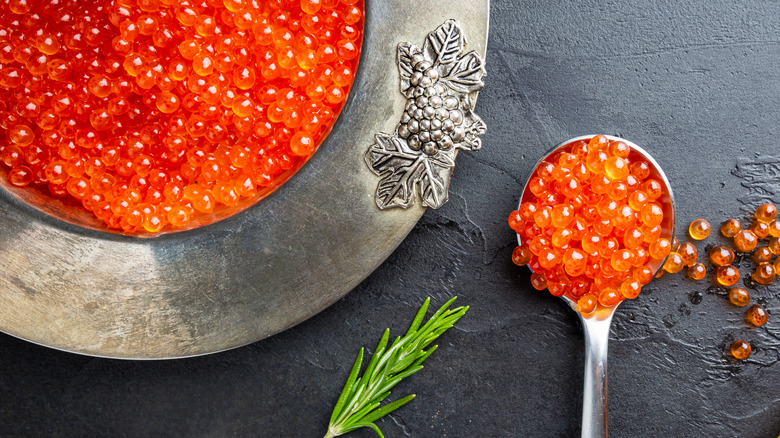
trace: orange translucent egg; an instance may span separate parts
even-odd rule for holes
[[[661,197],[664,192],[663,186],[660,182],[653,178],[649,178],[641,185],[642,189],[648,196],[652,200],[656,200]]]
[[[772,237],[769,241],[767,245],[770,251],[773,255],[780,255],[780,238],[776,237]]]
[[[537,226],[541,228],[545,228],[549,227],[552,223],[551,207],[543,207],[534,213],[534,221]]]
[[[583,275],[587,265],[588,255],[583,250],[577,249],[569,249],[564,253],[563,260],[566,273],[573,277]]]
[[[634,210],[638,212],[642,210],[642,209],[649,201],[649,197],[643,190],[638,190],[634,192],[629,196],[629,206]]]
[[[750,344],[742,340],[738,340],[731,344],[730,350],[731,354],[738,360],[744,360],[748,358],[751,354],[751,348]]]
[[[690,237],[696,240],[701,240],[706,239],[710,235],[711,231],[711,227],[708,221],[704,219],[697,219],[690,224],[688,229]]]
[[[748,290],[742,287],[733,287],[729,289],[728,296],[729,301],[734,305],[741,307],[745,306],[750,303],[751,298],[750,294]]]
[[[611,266],[616,270],[620,272],[624,272],[630,270],[632,267],[635,255],[630,250],[626,249],[621,249],[613,252],[610,258]]]
[[[608,147],[610,140],[604,135],[597,135],[593,137],[588,141],[588,145],[589,150],[594,151],[604,150]]]
[[[609,157],[605,151],[599,150],[595,150],[591,149],[586,158],[586,165],[589,171],[595,174],[604,174],[606,162]]]
[[[776,278],[776,273],[772,264],[768,263],[760,263],[756,268],[752,275],[752,279],[758,284],[767,285],[771,284]]]
[[[660,225],[663,221],[664,215],[663,210],[660,204],[656,202],[648,202],[642,209],[640,213],[642,222],[649,227],[654,227]]]
[[[658,260],[662,259],[669,255],[671,251],[671,244],[669,240],[664,238],[660,238],[654,242],[650,245],[648,250],[651,257]]]
[[[630,173],[640,181],[642,181],[648,178],[651,172],[651,169],[648,163],[644,161],[637,161],[632,163],[630,167]]]
[[[637,228],[630,228],[625,231],[623,238],[623,242],[627,249],[634,249],[642,247],[645,243],[644,238],[645,237],[644,232]]]
[[[670,252],[662,268],[667,272],[672,273],[676,273],[681,271],[685,266],[683,262],[682,258],[679,254],[675,252]]]
[[[604,165],[604,169],[605,173],[610,180],[615,181],[620,181],[624,180],[629,175],[629,171],[628,164],[625,159],[615,156],[611,156],[605,161]]]
[[[765,203],[757,208],[754,215],[757,221],[764,223],[770,223],[774,221],[777,215],[778,211],[774,205],[770,203]]]
[[[768,318],[768,314],[764,308],[758,304],[754,304],[746,311],[746,321],[755,326],[762,326],[767,322]]]
[[[753,253],[752,260],[757,264],[765,263],[770,262],[774,254],[770,248],[766,246],[762,246],[757,248]]]
[[[620,291],[623,296],[628,299],[633,299],[637,297],[641,291],[641,283],[636,279],[632,278],[628,278],[622,282],[620,287]]]
[[[544,249],[540,252],[538,261],[542,268],[548,270],[553,268],[561,262],[561,256],[556,251],[549,249]]]
[[[701,263],[695,263],[689,267],[687,272],[690,279],[698,281],[704,279],[707,271],[705,266]]]
[[[697,249],[689,242],[685,242],[678,248],[676,252],[681,256],[684,266],[689,267],[696,263],[698,255]]]
[[[769,225],[768,230],[769,235],[773,237],[780,237],[780,223],[778,220],[774,220],[767,225]]]
[[[653,276],[653,270],[649,267],[645,265],[645,266],[636,267],[632,272],[631,276],[639,281],[642,285],[648,284],[652,280]]]
[[[730,265],[724,266],[719,266],[716,271],[716,279],[718,283],[724,286],[733,286],[739,281],[740,275],[739,271],[734,267]]]
[[[723,266],[730,265],[734,261],[735,255],[733,251],[729,248],[724,246],[714,246],[708,253],[708,257],[711,263],[717,266]]]
[[[749,229],[749,230],[753,232],[759,240],[767,237],[769,233],[769,227],[768,223],[755,220]]]
[[[608,147],[608,151],[610,155],[615,157],[626,158],[629,156],[630,150],[629,146],[625,142],[621,141],[610,141]]]
[[[522,266],[527,265],[530,260],[532,255],[530,251],[527,247],[517,246],[514,250],[512,254],[512,260],[515,265]]]
[[[557,205],[552,208],[551,213],[551,221],[554,226],[558,228],[562,228],[568,226],[573,219],[574,215],[574,211],[572,207],[568,205]]]
[[[543,274],[539,273],[533,273],[530,278],[531,284],[534,289],[539,290],[543,290],[547,288],[547,283],[546,279]]]
[[[743,230],[734,235],[734,245],[736,250],[744,253],[749,252],[755,249],[757,245],[758,241],[757,237],[752,231],[748,230]]]
[[[741,224],[739,220],[733,218],[724,222],[721,227],[721,234],[728,238],[733,238],[741,229]]]
[[[578,300],[577,304],[576,311],[584,315],[587,315],[592,313],[596,310],[598,302],[597,298],[592,295],[585,295]]]
[[[613,287],[607,287],[600,292],[598,299],[599,303],[605,307],[612,307],[616,305],[622,301],[623,295]]]

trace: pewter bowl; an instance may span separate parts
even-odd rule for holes
[[[376,132],[393,132],[406,100],[398,91],[398,76],[395,61],[396,45],[402,41],[418,41],[448,18],[458,20],[469,39],[469,47],[484,55],[487,41],[489,1],[371,0],[366,2],[365,33],[362,56],[350,98],[334,128],[317,153],[287,183],[259,203],[235,215],[209,226],[148,239],[122,236],[76,226],[43,213],[0,189],[0,331],[29,341],[72,352],[105,357],[145,359],[175,358],[207,354],[240,346],[271,336],[316,314],[346,294],[383,262],[414,226],[425,210],[417,204],[407,209],[379,210],[373,198],[378,182],[363,160]]]

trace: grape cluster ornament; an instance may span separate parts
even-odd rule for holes
[[[381,177],[375,195],[376,204],[381,209],[396,207],[407,208],[414,204],[415,192],[419,193],[424,206],[439,208],[448,200],[448,189],[457,154],[460,149],[474,151],[481,149],[480,135],[484,134],[486,127],[482,119],[473,112],[475,93],[484,87],[484,60],[474,51],[463,54],[467,44],[461,28],[457,21],[449,20],[427,35],[422,48],[404,41],[398,45],[397,58],[400,74],[400,88],[407,100],[405,110],[393,135],[379,132],[365,155],[366,162],[372,171]]]

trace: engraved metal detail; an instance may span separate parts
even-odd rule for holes
[[[484,87],[484,59],[473,51],[463,54],[467,44],[461,28],[456,20],[449,20],[427,35],[422,48],[407,42],[399,43],[397,51],[397,62],[400,74],[400,90],[407,99],[405,110],[393,134],[378,133],[365,155],[366,163],[373,172],[381,177],[375,195],[376,205],[381,209],[396,207],[408,208],[414,203],[415,193],[419,193],[424,206],[439,208],[448,200],[448,189],[457,154],[460,149],[474,151],[481,149],[480,135],[487,129],[481,118],[474,113],[474,95]]]

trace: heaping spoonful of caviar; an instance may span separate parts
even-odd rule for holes
[[[584,329],[586,347],[582,426],[582,437],[604,437],[608,436],[607,417],[607,387],[606,372],[609,329],[614,312],[624,299],[634,299],[662,266],[671,250],[675,227],[675,206],[670,184],[657,162],[639,146],[618,137],[598,135],[578,137],[561,143],[539,161],[524,188],[519,208],[510,215],[509,224],[518,234],[518,246],[513,253],[513,261],[519,265],[528,265],[532,272],[531,283],[536,290],[548,289],[550,293],[563,299],[578,313]],[[686,264],[683,259],[671,262],[681,269]]]

